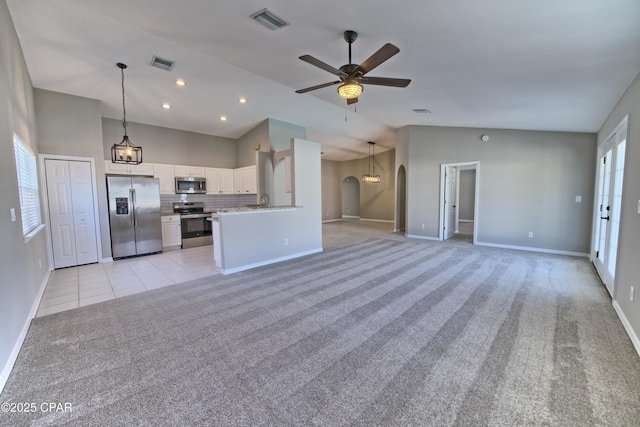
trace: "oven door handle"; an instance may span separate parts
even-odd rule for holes
[[[206,218],[211,216],[211,214],[182,214],[181,217],[181,219],[204,218]]]

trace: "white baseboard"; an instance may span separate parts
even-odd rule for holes
[[[283,257],[275,258],[241,266],[233,268],[228,269],[224,269],[216,267],[221,274],[226,275],[259,267],[300,257],[316,253],[322,252],[324,248],[319,248],[311,250],[297,253],[289,255]]]
[[[425,236],[419,235],[406,234],[406,237],[411,238],[419,239],[436,241],[440,241],[440,239],[436,237]]]
[[[527,251],[545,253],[553,254],[574,256],[585,257],[589,257],[588,253],[575,252],[571,251],[558,250],[542,248],[522,246],[512,245],[499,244],[483,242],[476,242],[475,244],[478,246],[483,246],[510,249]]]
[[[360,217],[359,216],[343,215],[342,214],[342,218],[351,219],[360,219]]]
[[[35,317],[43,295],[52,270],[47,270],[31,308],[26,320],[10,354],[0,374],[0,392],[1,394],[12,370],[25,339],[32,320]]]
[[[341,219],[330,219],[328,220],[323,220],[322,223],[324,223],[339,222],[343,220]]]
[[[625,329],[635,348],[636,352],[640,355],[640,339],[634,330],[631,324],[625,315],[622,309],[619,305],[615,299],[612,304]]]
[[[473,223],[474,221],[475,220],[460,219],[457,221],[462,222],[469,223]]]
[[[396,221],[392,220],[384,220],[376,219],[360,218],[360,221],[378,222],[385,223],[393,223]]]
[[[109,258],[104,258],[99,262],[102,263],[112,262],[114,261],[112,257],[107,257]]]

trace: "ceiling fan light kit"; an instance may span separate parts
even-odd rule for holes
[[[362,94],[363,90],[363,86],[357,83],[346,83],[338,87],[337,91],[340,96],[345,99],[353,99],[357,98]]]
[[[396,87],[406,87],[412,81],[409,79],[404,79],[380,77],[370,77],[364,76],[369,72],[399,52],[399,48],[388,42],[361,64],[353,64],[351,56],[351,45],[358,38],[358,33],[351,30],[346,30],[343,34],[345,40],[349,46],[349,63],[338,68],[336,68],[310,55],[304,55],[299,57],[299,59],[333,74],[339,77],[339,80],[318,85],[295,91],[298,93],[305,93],[322,88],[339,84],[338,91],[339,96],[347,100],[347,105],[353,104],[358,102],[358,98],[363,92],[363,84],[369,84],[381,86]]]

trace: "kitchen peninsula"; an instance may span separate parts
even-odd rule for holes
[[[291,206],[258,207],[252,208],[220,209],[213,219],[214,260],[218,269],[222,274],[229,274],[322,251],[321,183],[319,178],[321,173],[320,146],[315,142],[294,138],[291,145],[292,167]],[[270,188],[271,195],[285,190]]]

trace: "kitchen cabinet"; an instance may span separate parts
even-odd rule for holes
[[[234,169],[212,168],[205,168],[205,175],[207,183],[207,194],[234,194]]]
[[[182,165],[174,165],[174,172],[176,177],[205,177],[205,167],[188,166]]]
[[[154,177],[159,179],[159,188],[160,194],[175,194],[175,182],[174,165],[168,164],[154,164],[153,175]]]
[[[253,194],[257,193],[257,182],[256,165],[235,169],[234,170],[234,181],[235,193],[240,194]]]
[[[181,246],[182,242],[181,233],[181,228],[180,215],[167,215],[161,217],[162,235],[163,248],[171,247],[176,246]]]
[[[105,174],[132,175],[154,176],[154,164],[152,163],[131,164],[113,163],[109,160],[105,160]]]

